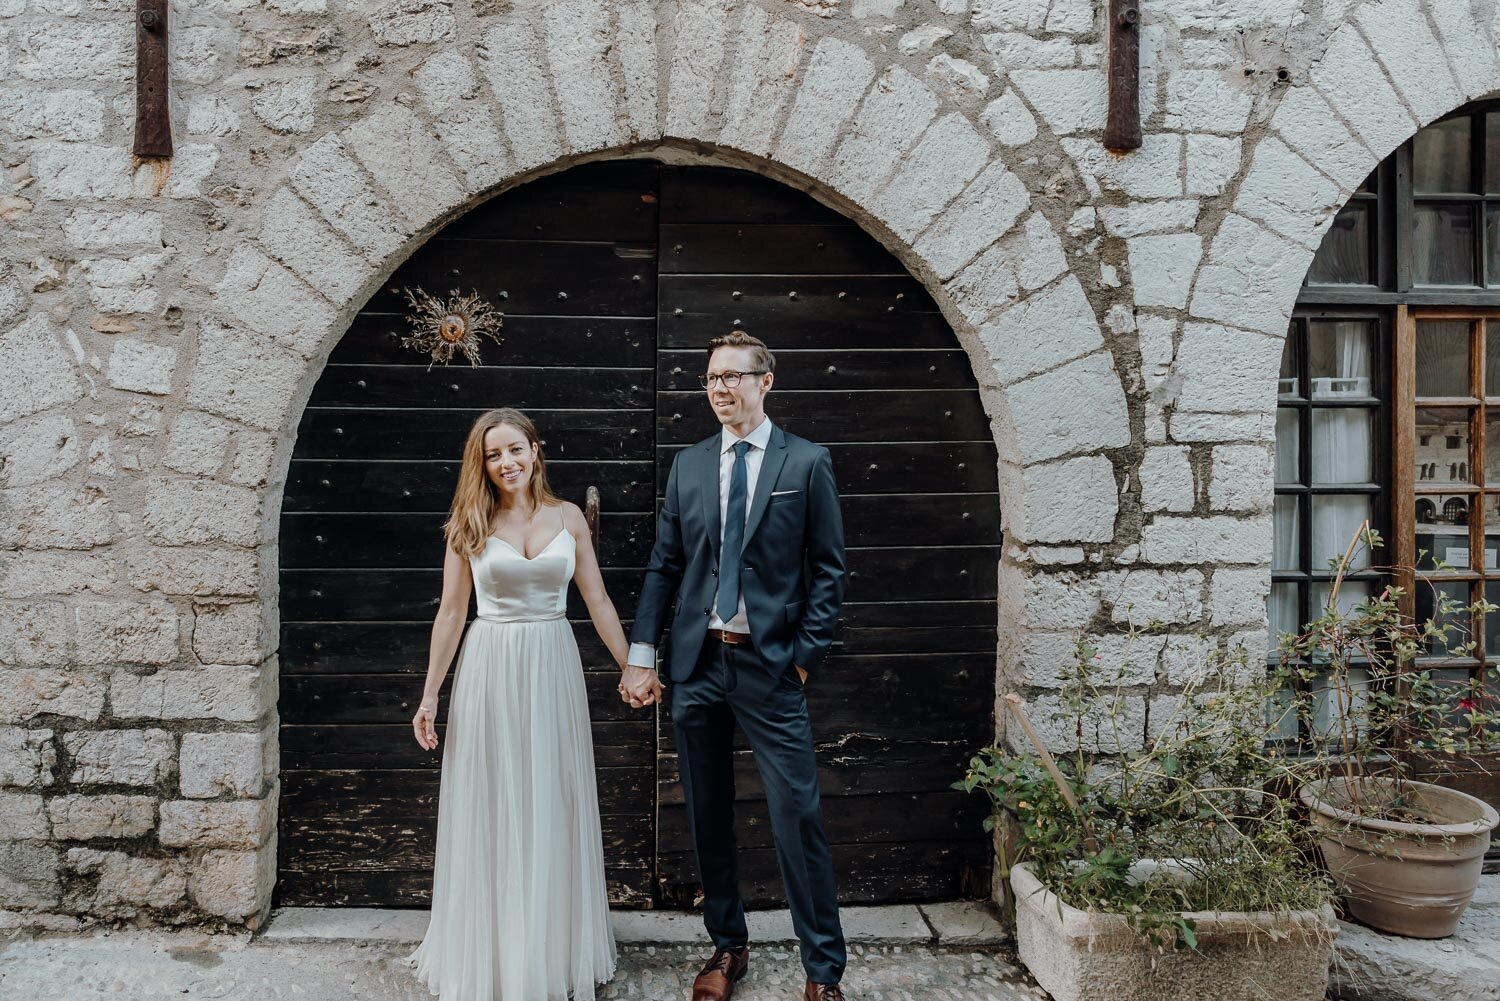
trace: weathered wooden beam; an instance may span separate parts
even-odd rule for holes
[[[136,119],[133,152],[137,157],[170,157],[173,153],[168,100],[168,0],[137,0],[136,25],[137,58],[136,65]]]
[[[1109,0],[1108,33],[1108,105],[1103,144],[1112,151],[1121,152],[1139,148],[1142,143],[1139,108],[1139,28],[1140,14],[1138,0]]]

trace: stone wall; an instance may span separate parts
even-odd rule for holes
[[[356,307],[429,233],[495,191],[586,159],[635,154],[751,167],[809,190],[873,232],[930,288],[972,358],[999,449],[1007,547],[1001,567],[1000,687],[1044,700],[1077,629],[1096,633],[1105,659],[1124,657],[1117,635],[1128,621],[1162,620],[1173,629],[1135,652],[1139,741],[1153,700],[1168,698],[1209,645],[1264,651],[1276,370],[1288,313],[1320,236],[1352,188],[1418,126],[1500,86],[1493,0],[1163,0],[1145,5],[1142,33],[1144,148],[1120,158],[1104,152],[1101,6],[1090,0],[261,0],[195,0],[172,9],[173,160],[133,163],[132,0],[0,0],[0,603],[0,922],[69,925],[78,920],[260,924],[275,875],[277,512],[301,405]]]

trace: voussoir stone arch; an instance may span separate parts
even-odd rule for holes
[[[1500,56],[1495,45],[1496,25],[1470,0],[1383,0],[1359,6],[1333,34],[1305,77],[1287,89],[1252,154],[1230,211],[1218,229],[1191,293],[1190,316],[1273,336],[1284,336],[1297,291],[1322,238],[1340,208],[1374,168],[1422,126],[1500,87]],[[1199,391],[1209,395],[1215,387],[1200,381]],[[1265,369],[1267,393],[1275,375]]]
[[[480,203],[529,180],[590,160],[637,155],[747,167],[784,181],[835,207],[881,241],[930,290],[969,355],[995,436],[1008,547],[999,575],[1001,634],[996,667],[1007,691],[1029,672],[1050,670],[1050,649],[1027,647],[1028,607],[1035,604],[1034,568],[1021,566],[1027,547],[1112,543],[1120,504],[1115,462],[1133,439],[1121,373],[1055,231],[986,132],[928,83],[863,43],[845,24],[787,11],[780,3],[565,0],[516,6],[484,20],[478,44],[444,42],[409,67],[410,83],[370,103],[339,128],[308,139],[249,211],[201,323],[185,394],[189,408],[275,433],[278,449],[253,516],[258,552],[243,573],[269,619],[276,615],[275,533],[295,430],[316,380],[359,306],[436,230]],[[263,849],[247,898],[262,904],[276,860]],[[265,657],[274,654],[276,629],[261,631]]]
[[[204,322],[187,398],[193,406],[280,433],[285,446],[326,357],[360,304],[430,233],[487,197],[546,173],[588,160],[627,155],[654,155],[748,166],[809,191],[844,212],[887,245],[933,293],[971,358],[998,447],[1008,537],[1016,544],[1111,541],[1118,493],[1112,461],[1102,451],[1130,444],[1124,389],[1082,287],[1070,272],[1058,237],[984,134],[922,81],[831,31],[819,38],[817,18],[777,17],[758,4],[680,3],[660,33],[649,3],[602,5],[572,0],[508,13],[492,20],[479,53],[446,47],[412,71],[413,92],[375,106],[351,125],[313,140],[288,167],[286,180],[261,201],[252,237],[234,247],[216,291],[216,313]],[[282,447],[267,494],[278,497],[291,449]],[[267,544],[275,518],[261,518]]]
[[[1471,0],[1383,0],[1359,6],[1334,32],[1303,78],[1293,80],[1271,115],[1264,133],[1248,154],[1233,202],[1213,236],[1195,281],[1173,360],[1172,430],[1180,438],[1190,438],[1198,426],[1213,427],[1218,438],[1270,445],[1274,442],[1276,388],[1283,343],[1301,284],[1325,233],[1341,207],[1372,170],[1422,126],[1500,87],[1500,66],[1493,13],[1483,14]],[[1254,469],[1240,469],[1241,488],[1269,500],[1273,492],[1270,452]],[[1270,565],[1271,532],[1265,523],[1247,542]],[[1214,527],[1204,523],[1200,550],[1212,558],[1218,541]]]
[[[833,32],[817,37],[818,18],[778,17],[759,5],[682,2],[659,35],[653,4],[609,5],[570,0],[492,18],[480,56],[453,49],[436,52],[412,73],[415,93],[371,109],[359,122],[313,141],[291,164],[286,181],[263,200],[255,239],[235,247],[217,292],[229,323],[205,325],[201,367],[190,387],[191,402],[269,429],[291,429],[321,365],[360,302],[430,233],[483,199],[545,173],[591,159],[652,153],[748,166],[791,183],[838,208],[880,239],[932,291],[971,357],[999,449],[1008,533],[1016,542],[1107,541],[1113,538],[1114,473],[1101,451],[1130,444],[1125,395],[1094,314],[1048,220],[1032,208],[1029,192],[963,112],[950,107],[924,82]],[[1048,524],[1060,498],[1080,486],[1108,516],[1088,527]],[[1068,402],[1086,389],[1095,406],[1086,412]],[[267,346],[236,327],[272,337]],[[239,358],[245,372],[223,372]]]

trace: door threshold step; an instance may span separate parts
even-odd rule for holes
[[[846,939],[853,944],[915,944],[949,946],[994,946],[1010,938],[987,901],[962,900],[936,903],[841,907],[840,918]],[[290,942],[344,941],[404,943],[420,943],[428,925],[429,911],[422,909],[335,907],[286,907],[273,910],[267,928],[259,938],[269,941]],[[618,944],[645,945],[693,944],[708,941],[698,912],[658,910],[613,910],[610,916]],[[795,942],[789,910],[747,911],[751,942]]]

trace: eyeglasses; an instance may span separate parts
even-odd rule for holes
[[[698,380],[704,389],[708,389],[717,381],[721,381],[726,388],[737,388],[743,376],[765,374],[765,370],[758,370],[749,372],[730,371],[722,373],[700,374]]]

